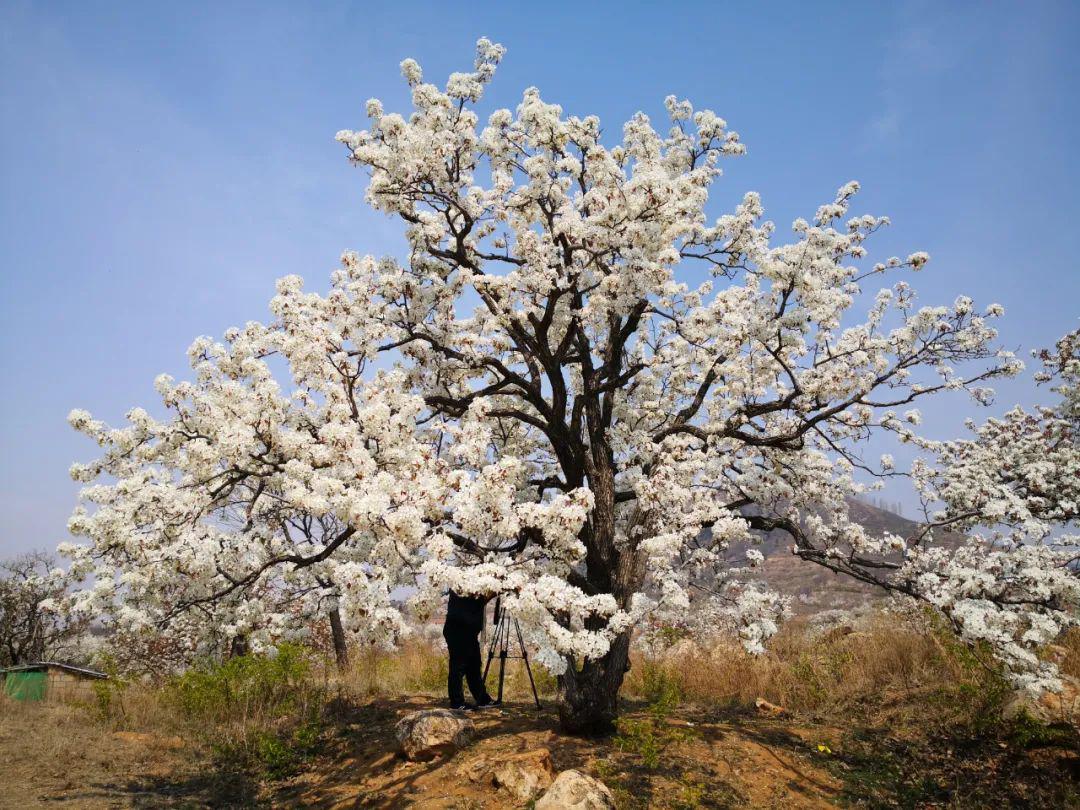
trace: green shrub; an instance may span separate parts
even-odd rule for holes
[[[91,685],[94,696],[93,702],[90,707],[100,720],[108,722],[119,720],[124,716],[123,696],[130,685],[129,681],[121,676],[119,668],[112,656],[105,654],[99,656],[96,662],[100,670],[109,676],[105,679],[94,680]]]
[[[212,720],[231,717],[238,711],[257,709],[280,716],[293,710],[298,699],[302,698],[308,690],[307,678],[311,663],[303,647],[283,643],[274,656],[250,655],[238,656],[221,663],[211,663],[189,670],[171,682],[169,691],[172,700],[186,717],[193,720]]]
[[[316,720],[301,724],[287,734],[264,731],[257,732],[254,739],[254,750],[255,758],[262,770],[271,778],[279,778],[291,775],[307,758],[317,752],[323,725]]]
[[[449,672],[448,656],[436,656],[425,660],[423,665],[417,674],[416,681],[417,691],[440,693],[446,691]]]
[[[557,693],[558,687],[558,678],[545,667],[537,664],[530,659],[530,663],[535,684],[538,694],[543,695],[553,695]]]
[[[702,782],[685,779],[680,780],[678,792],[674,795],[673,807],[677,810],[693,810],[702,806],[702,801],[706,793],[706,785]]]
[[[663,665],[652,661],[646,661],[642,664],[641,683],[641,694],[650,704],[650,711],[655,714],[659,712],[666,715],[678,707],[682,700],[682,693],[678,682]]]
[[[814,658],[809,652],[804,651],[800,653],[798,657],[790,666],[790,670],[796,685],[804,692],[804,698],[808,704],[817,707],[826,700],[828,692],[818,672]]]
[[[693,738],[695,734],[687,728],[671,726],[668,721],[670,714],[678,708],[681,702],[681,694],[677,683],[662,666],[647,662],[642,675],[642,692],[650,701],[646,717],[640,719],[630,718],[619,719],[616,724],[618,732],[612,743],[620,750],[639,756],[645,768],[651,770],[659,767],[664,753],[670,745]]]
[[[692,637],[692,633],[689,628],[677,625],[665,624],[656,631],[656,638],[662,648],[670,648],[679,642]]]
[[[282,644],[274,656],[256,655],[237,656],[220,663],[206,663],[175,678],[167,687],[167,698],[194,733],[208,743],[218,758],[232,765],[256,767],[271,777],[285,776],[315,751],[322,729],[322,716],[327,696],[310,678],[311,660],[307,651],[296,645]]]
[[[1009,739],[1016,745],[1025,750],[1047,747],[1059,746],[1066,747],[1074,743],[1076,734],[1072,729],[1062,726],[1049,725],[1034,717],[1025,710],[1021,710],[1007,725]]]

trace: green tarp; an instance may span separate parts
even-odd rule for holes
[[[45,697],[46,685],[46,672],[39,670],[26,670],[24,671],[9,671],[4,678],[3,689],[5,694],[14,699],[22,701],[33,700],[41,700]]]

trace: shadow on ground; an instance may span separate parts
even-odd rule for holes
[[[438,705],[437,701],[416,698],[399,700],[379,700],[366,704],[340,704],[336,707],[333,738],[329,740],[317,762],[303,774],[281,786],[274,794],[275,803],[319,808],[431,806],[486,806],[485,801],[498,801],[488,787],[471,783],[457,772],[463,764],[479,757],[494,757],[538,747],[549,747],[557,770],[579,766],[586,759],[593,744],[585,739],[561,737],[557,732],[557,717],[553,708],[547,707],[538,712],[531,704],[508,703],[500,709],[470,714],[477,727],[477,741],[452,758],[416,763],[406,761],[397,754],[394,727],[400,718],[413,711]]]
[[[324,808],[495,808],[521,806],[489,784],[477,784],[469,780],[470,765],[480,759],[496,761],[509,754],[545,748],[550,750],[556,772],[573,768],[600,778],[613,790],[621,808],[672,807],[831,807],[838,792],[838,782],[805,754],[811,749],[806,738],[766,719],[736,711],[693,714],[685,711],[655,723],[644,704],[626,704],[623,717],[643,724],[637,733],[599,738],[570,737],[560,734],[555,709],[549,706],[538,712],[529,704],[508,704],[502,710],[476,713],[477,741],[451,758],[412,764],[395,755],[393,727],[401,716],[431,704],[413,699],[338,707],[335,736],[305,773],[278,787],[273,796],[276,805]],[[649,755],[656,748],[660,753],[651,765]]]

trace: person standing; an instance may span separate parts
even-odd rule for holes
[[[487,692],[481,669],[481,655],[479,635],[483,628],[485,608],[491,596],[462,596],[451,590],[449,594],[447,610],[443,631],[449,654],[448,695],[452,709],[471,709],[465,700],[462,680],[466,680],[478,709],[497,705]]]

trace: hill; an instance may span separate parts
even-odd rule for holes
[[[813,615],[835,610],[862,610],[889,597],[884,591],[796,557],[790,553],[791,537],[782,531],[775,531],[762,535],[761,543],[755,547],[767,558],[758,571],[758,577],[776,591],[793,597],[792,608],[797,615]],[[849,499],[848,504],[850,517],[874,536],[890,533],[909,539],[915,536],[922,525],[894,512],[857,499]],[[748,544],[734,544],[727,553],[732,562],[741,563]],[[935,542],[954,547],[962,541],[962,536],[944,533]]]

